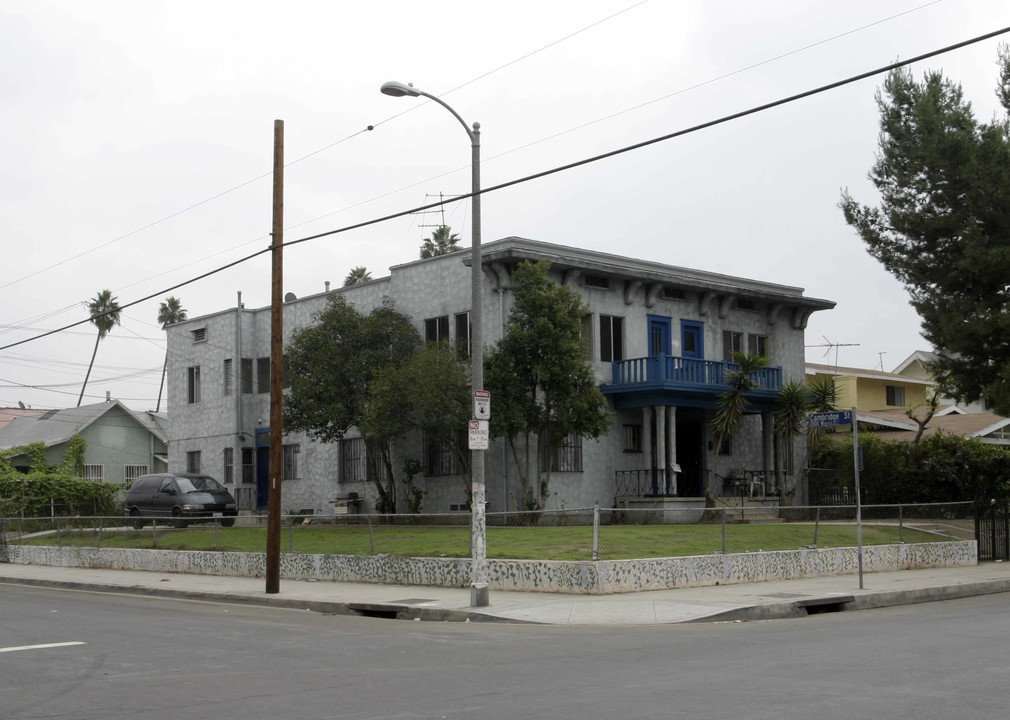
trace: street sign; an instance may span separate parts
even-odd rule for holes
[[[487,450],[489,447],[489,423],[485,420],[470,420],[468,424],[468,450]]]
[[[490,391],[478,390],[474,392],[474,417],[480,420],[489,420],[490,416]]]
[[[852,410],[843,410],[841,411],[836,411],[813,413],[809,414],[808,419],[810,427],[827,427],[843,425],[851,425],[853,418]]]

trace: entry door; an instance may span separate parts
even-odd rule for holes
[[[704,326],[701,322],[681,320],[681,356],[685,358],[696,359],[704,359]]]
[[[649,344],[648,353],[649,357],[654,357],[658,355],[671,355],[671,319],[667,317],[648,315],[648,340]]]
[[[665,379],[663,364],[667,363],[667,359],[671,354],[671,322],[670,318],[660,316],[648,315],[648,332],[647,336],[648,346],[648,380],[655,380]]]

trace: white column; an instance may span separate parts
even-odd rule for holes
[[[667,444],[669,461],[667,465],[667,470],[670,479],[668,484],[669,492],[676,494],[678,490],[677,486],[678,474],[669,469],[677,465],[676,438],[676,407],[667,407],[666,410],[668,418],[666,425],[667,433]]]
[[[647,486],[651,487],[652,447],[651,421],[652,413],[652,408],[647,406],[642,408],[642,425],[643,429],[642,436],[642,447],[645,464],[643,475],[643,481],[648,478]]]
[[[666,418],[665,407],[657,405],[654,409],[656,420],[656,462],[655,467],[659,469],[656,491],[660,493],[665,493],[665,479],[667,466],[666,451]]]

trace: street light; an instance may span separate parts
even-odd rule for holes
[[[381,86],[381,93],[394,97],[425,97],[439,104],[451,113],[462,125],[471,143],[472,153],[471,167],[472,185],[471,317],[471,366],[472,388],[474,392],[483,390],[482,300],[481,220],[480,211],[480,124],[475,121],[471,129],[457,112],[438,97],[416,88],[412,85],[390,80]],[[471,606],[477,607],[489,605],[486,548],[486,538],[484,450],[471,450],[472,496],[472,529]]]

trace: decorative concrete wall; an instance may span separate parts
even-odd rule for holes
[[[851,547],[612,561],[561,561],[489,560],[489,583],[492,590],[603,594],[825,576],[857,573],[857,548]],[[209,552],[8,545],[8,553],[11,563],[257,577],[265,575],[264,553]],[[452,587],[466,587],[471,583],[468,558],[411,558],[383,555],[326,555],[285,553],[281,555],[281,578]],[[864,548],[864,572],[875,572],[923,568],[975,565],[977,554],[975,541],[869,546]]]

